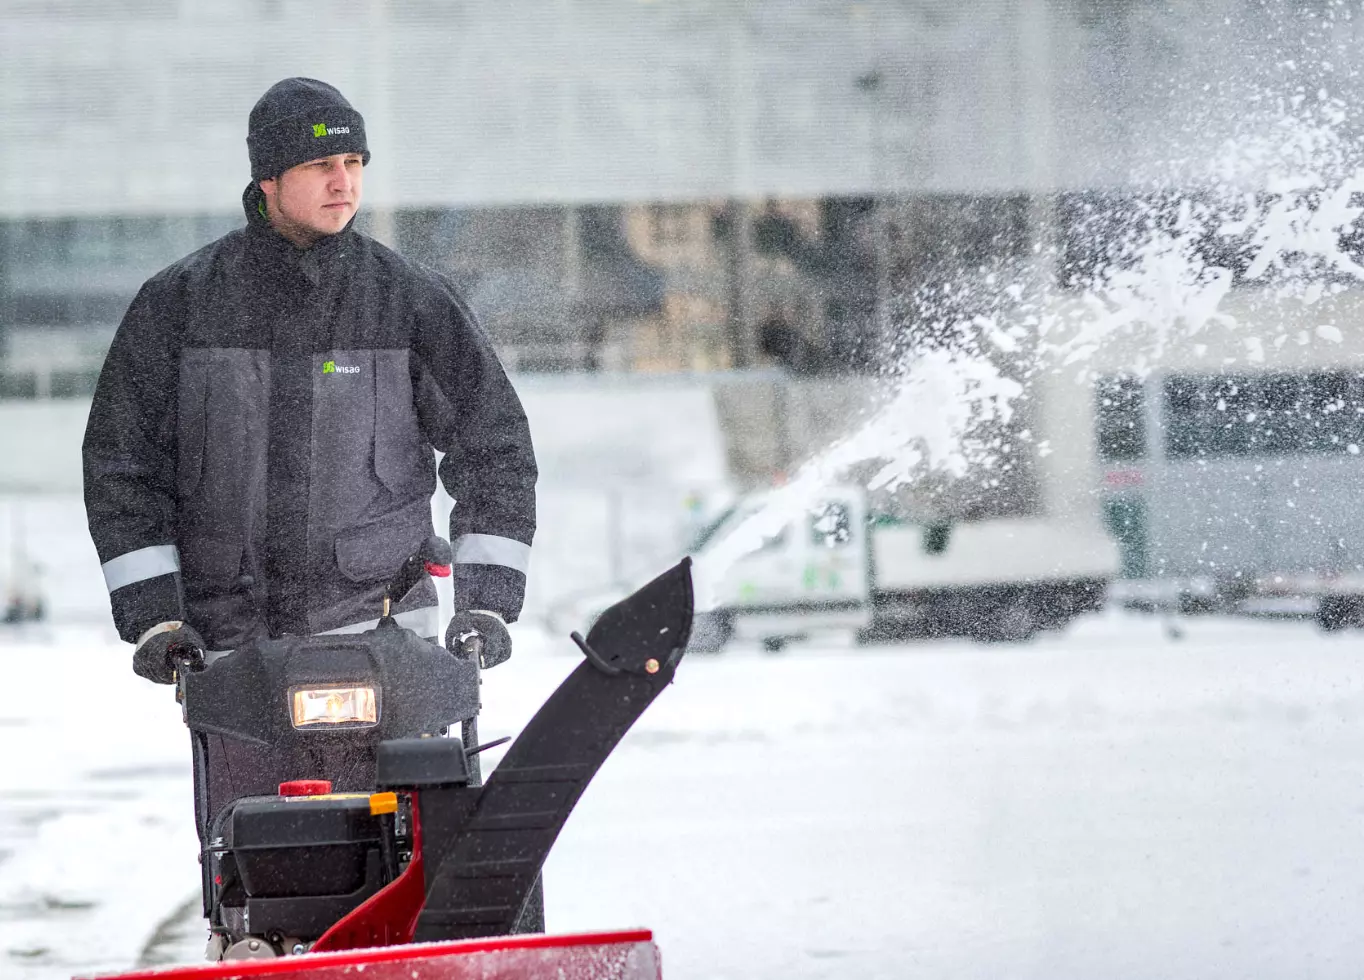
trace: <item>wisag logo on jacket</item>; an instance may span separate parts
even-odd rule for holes
[[[360,366],[347,366],[343,365],[339,366],[332,360],[323,362],[322,369],[322,374],[356,374],[360,373]]]

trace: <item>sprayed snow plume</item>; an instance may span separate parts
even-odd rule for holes
[[[1278,325],[1259,335],[1228,309],[1227,298],[1238,290],[1237,310],[1253,312],[1258,323],[1274,324],[1364,281],[1364,266],[1358,261],[1359,219],[1364,213],[1364,152],[1350,134],[1364,130],[1360,113],[1324,90],[1250,91],[1237,79],[1205,98],[1183,132],[1171,132],[1163,160],[1147,159],[1122,190],[1077,194],[1038,207],[1036,243],[1029,256],[968,267],[957,263],[888,301],[881,395],[854,429],[808,460],[789,483],[767,495],[765,506],[712,545],[697,563],[702,582],[717,582],[734,562],[762,545],[802,511],[818,506],[821,487],[855,478],[873,492],[951,480],[988,487],[1021,470],[1020,458],[1047,454],[1045,440],[1027,429],[1025,410],[1037,385],[1095,383],[1101,353],[1120,349],[1125,371],[1145,378],[1172,348],[1205,342],[1214,330],[1232,332],[1245,364],[1259,363],[1288,339]],[[1340,344],[1342,330],[1326,316],[1297,334],[1297,343]]]

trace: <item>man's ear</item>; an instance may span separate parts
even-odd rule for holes
[[[269,201],[273,201],[277,192],[277,178],[266,178],[258,181],[258,185],[263,193]]]

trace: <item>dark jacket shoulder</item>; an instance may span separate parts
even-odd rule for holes
[[[184,294],[210,281],[228,266],[235,266],[242,253],[246,229],[236,229],[188,254],[155,273],[145,281],[141,291],[150,297],[163,298]]]

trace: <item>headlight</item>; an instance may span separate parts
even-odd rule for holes
[[[292,723],[295,728],[347,725],[357,727],[377,724],[377,699],[374,687],[335,687],[331,688],[303,688],[292,691]]]

